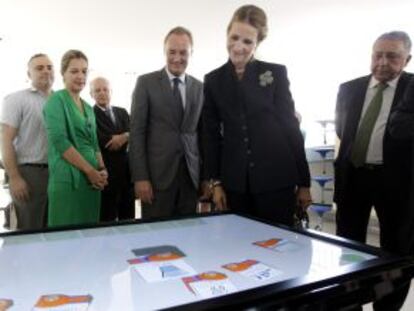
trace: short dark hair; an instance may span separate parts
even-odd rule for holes
[[[264,11],[260,8],[254,5],[245,5],[238,8],[233,15],[227,29],[228,34],[234,22],[239,22],[246,23],[250,25],[255,28],[258,32],[258,37],[257,39],[258,43],[262,42],[266,38],[268,31],[267,21],[267,17]]]
[[[164,45],[165,45],[168,39],[172,34],[181,35],[186,35],[189,37],[190,41],[191,47],[193,47],[193,38],[191,33],[187,28],[180,26],[176,26],[168,32],[164,40]]]
[[[32,55],[29,60],[27,64],[29,66],[33,59],[41,57],[48,57],[48,55],[43,53],[37,53],[33,55]]]
[[[406,32],[402,31],[391,31],[382,34],[377,38],[375,42],[377,42],[380,40],[397,40],[403,42],[405,48],[408,53],[410,53],[412,46],[412,42],[409,36]]]
[[[63,56],[61,62],[61,74],[63,75],[66,71],[68,67],[71,60],[76,59],[82,59],[86,61],[88,64],[88,59],[84,53],[82,51],[78,50],[68,50]]]

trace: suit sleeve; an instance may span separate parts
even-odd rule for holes
[[[304,140],[301,132],[300,131],[299,122],[296,117],[295,114],[294,102],[289,87],[289,80],[288,80],[286,67],[282,66],[278,81],[275,91],[275,103],[279,109],[280,122],[285,129],[288,136],[288,142],[295,158],[296,165],[299,176],[298,186],[306,187],[310,187],[310,173],[306,157],[304,146]]]
[[[121,109],[123,124],[123,128],[122,132],[130,132],[130,117],[126,109]]]
[[[145,80],[141,77],[139,77],[132,95],[130,132],[130,147],[129,152],[131,173],[133,182],[137,181],[148,180],[150,179],[148,168],[147,149],[147,124],[149,109],[148,110],[149,100],[145,83]]]
[[[67,121],[65,116],[64,105],[63,99],[59,96],[52,96],[48,100],[43,110],[45,125],[47,133],[48,143],[55,147],[58,153],[61,155],[73,145],[69,138],[68,134]]]
[[[204,86],[204,101],[203,106],[201,131],[202,139],[203,165],[203,172],[205,179],[221,179],[220,166],[222,135],[220,129],[221,125],[221,121],[211,87],[212,82],[210,77],[206,76]]]
[[[112,137],[108,132],[102,122],[102,112],[97,109],[99,108],[94,107],[94,112],[96,121],[97,129],[97,136],[99,145],[101,149],[101,150],[105,150],[105,147]]]
[[[200,181],[203,181],[208,179],[205,172],[205,167],[204,163],[205,159],[205,155],[203,142],[203,138],[204,134],[203,135],[204,128],[202,119],[202,115],[201,113],[199,121],[197,125],[197,141],[199,153],[200,163]]]
[[[343,135],[342,135],[344,128],[344,120],[346,113],[345,109],[345,105],[344,94],[346,93],[344,89],[344,86],[341,85],[338,92],[336,104],[335,115],[335,128],[337,136],[341,141]]]
[[[414,138],[414,80],[412,77],[404,95],[402,103],[398,105],[394,112],[391,114],[390,121],[390,132],[392,136],[398,139],[407,139]]]
[[[100,148],[103,150],[104,150],[106,145],[110,140],[112,138],[111,136],[104,133],[100,130],[98,128],[97,135],[97,136]]]

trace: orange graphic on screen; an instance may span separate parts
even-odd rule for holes
[[[35,307],[42,308],[47,308],[68,305],[66,304],[83,303],[90,303],[92,300],[92,296],[90,295],[75,296],[71,296],[59,294],[52,294],[50,295],[45,295],[41,296],[35,306]]]
[[[262,241],[255,242],[252,244],[254,244],[261,247],[268,248],[275,248],[279,243],[286,241],[283,239],[272,238],[274,239],[270,239]]]
[[[216,281],[222,281],[228,279],[226,275],[223,273],[218,272],[214,271],[209,271],[207,272],[201,273],[197,275],[194,275],[190,277],[186,277],[182,278],[182,280],[189,291],[190,291],[194,294],[197,294],[191,286],[191,283],[203,282],[207,282],[212,281],[213,283]]]
[[[9,299],[1,299],[0,297],[0,311],[6,311],[8,309],[13,305],[13,301]]]
[[[238,272],[243,271],[248,269],[252,266],[258,263],[258,261],[254,260],[247,260],[240,262],[236,263],[232,263],[224,265],[223,267],[229,270],[234,272]]]
[[[227,276],[225,274],[217,272],[206,272],[198,275],[200,279],[205,280],[222,280],[227,278]]]
[[[153,254],[148,256],[148,261],[162,261],[173,260],[178,259],[183,257],[183,256],[173,252],[165,252],[163,253],[159,253]]]

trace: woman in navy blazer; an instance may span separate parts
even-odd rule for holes
[[[294,105],[290,90],[285,66],[258,61],[253,56],[258,45],[267,35],[267,19],[263,10],[253,5],[241,6],[235,13],[227,29],[227,47],[230,61],[205,76],[205,98],[203,114],[203,140],[205,173],[210,182],[214,204],[220,209],[229,208],[233,210],[288,225],[292,225],[294,212],[297,204],[305,209],[311,203],[309,170],[305,155],[303,140],[295,114]]]

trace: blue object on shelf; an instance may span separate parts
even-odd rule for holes
[[[312,150],[318,153],[323,158],[321,159],[326,159],[326,155],[331,152],[334,152],[335,149],[334,146],[321,146],[317,147],[313,147]]]
[[[321,175],[319,176],[313,176],[312,179],[313,180],[317,182],[323,188],[327,182],[332,181],[334,179],[333,176]]]
[[[325,213],[331,211],[332,209],[332,204],[316,203],[314,203],[309,206],[309,210],[310,210],[318,215],[318,224],[313,228],[316,230],[322,231],[323,229],[323,217]]]
[[[332,205],[333,204],[312,203],[309,207],[310,210],[318,214],[319,217],[321,217],[327,212],[331,211],[332,209]]]

